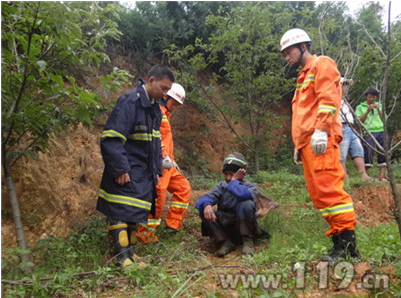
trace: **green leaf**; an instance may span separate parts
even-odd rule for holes
[[[46,62],[42,60],[40,60],[36,62],[38,64],[40,72],[41,71],[43,71],[46,67]]]
[[[3,146],[7,158],[14,159],[20,156],[34,156],[38,151],[45,150],[50,135],[63,130],[71,123],[83,122],[89,125],[101,106],[97,101],[99,95],[75,77],[80,74],[98,76],[89,66],[111,61],[105,52],[107,37],[118,38],[119,32],[115,19],[120,8],[115,4],[100,5],[94,2],[58,2],[54,1],[32,2],[17,2],[2,2],[2,130],[12,135]],[[109,83],[109,88],[121,85],[125,78],[120,74],[113,76],[114,83]],[[26,138],[26,142],[33,141],[32,146],[26,148],[21,140]]]

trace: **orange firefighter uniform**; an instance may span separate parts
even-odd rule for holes
[[[356,224],[352,198],[343,190],[344,172],[339,159],[339,143],[342,138],[342,128],[339,115],[342,96],[340,82],[340,74],[334,61],[328,57],[313,55],[299,73],[294,97],[292,103],[293,114],[292,119],[292,133],[295,149],[300,151],[307,187],[312,200],[317,209],[321,212],[322,217],[329,223],[330,228],[326,233],[326,237],[344,230],[353,230]],[[326,152],[318,156],[314,154],[310,143],[311,137],[316,128],[328,132],[328,139]]]
[[[180,230],[182,227],[182,221],[189,205],[191,188],[188,181],[177,168],[173,166],[169,169],[163,168],[162,174],[156,187],[157,195],[155,214],[155,216],[149,215],[147,226],[148,227],[140,226],[137,233],[137,238],[143,242],[151,242],[158,241],[158,237],[154,234],[154,230],[160,226],[164,207],[166,203],[167,191],[172,194],[172,202],[165,218],[166,226],[175,230]],[[174,161],[174,150],[172,130],[169,122],[171,115],[163,104],[163,102],[160,102],[160,106],[162,114],[162,119],[160,128],[162,144],[162,158],[169,156],[172,161]]]

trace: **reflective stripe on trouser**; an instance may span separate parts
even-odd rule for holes
[[[312,201],[316,207],[321,213],[323,218],[329,223],[330,229],[324,233],[328,236],[338,233],[344,230],[353,230],[356,224],[356,222],[352,199],[349,194],[345,192],[343,188],[344,176],[344,171],[341,165],[339,157],[340,157],[339,146],[332,136],[328,138],[328,146],[325,154],[316,157],[312,150],[310,144],[302,148],[301,152],[302,160],[307,187]]]

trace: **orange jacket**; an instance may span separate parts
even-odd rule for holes
[[[172,159],[170,160],[174,161],[174,153],[173,137],[171,127],[169,122],[170,116],[171,118],[171,113],[167,111],[167,108],[163,106],[160,106],[161,111],[162,115],[162,119],[160,127],[161,138],[162,148],[162,156],[164,159],[167,155]]]
[[[328,136],[334,136],[338,142],[342,139],[342,128],[339,113],[342,98],[340,82],[340,74],[334,61],[330,57],[313,55],[299,73],[297,81],[296,89],[292,103],[292,108],[293,112],[292,119],[292,135],[296,150],[300,149],[310,142],[310,139],[316,128],[328,132]]]

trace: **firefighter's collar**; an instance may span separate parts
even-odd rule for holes
[[[137,86],[139,87],[136,95],[140,98],[142,106],[142,107],[146,108],[151,107],[151,103],[152,104],[156,101],[152,98],[153,99],[150,99],[145,87],[144,86],[146,83],[140,79],[139,78]],[[140,93],[144,93],[145,97],[144,95]],[[143,92],[140,91],[144,90],[143,91]]]
[[[303,67],[299,73],[300,75],[300,73],[308,71],[311,67],[312,63],[317,59],[317,55],[314,54],[307,62],[304,67]]]

